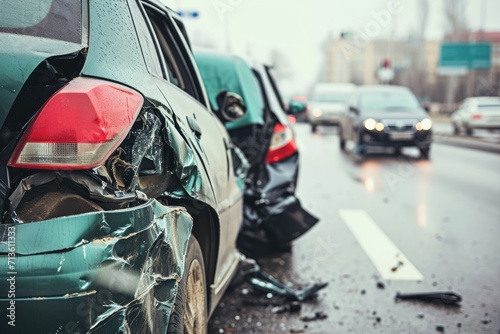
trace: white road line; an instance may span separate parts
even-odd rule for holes
[[[387,236],[364,210],[339,210],[339,214],[344,221],[375,266],[384,280],[423,280],[423,276],[418,270]],[[396,266],[397,270],[393,270]]]

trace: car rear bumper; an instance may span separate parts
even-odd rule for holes
[[[30,223],[0,225],[0,267],[10,269],[0,272],[0,308],[8,311],[7,317],[0,325],[0,333],[87,333],[119,332],[126,328],[134,332],[149,325],[144,316],[154,319],[154,325],[159,327],[150,328],[149,332],[165,332],[177,291],[179,279],[183,276],[184,260],[192,226],[192,219],[183,207],[166,207],[153,199],[144,204],[121,210],[94,212]]]
[[[300,202],[295,195],[298,171],[298,153],[279,162],[265,165],[263,170],[259,171],[261,183],[254,183],[245,190],[244,224],[242,232],[260,230],[265,230],[267,238],[262,244],[256,243],[256,239],[251,238],[245,241],[241,232],[238,242],[239,248],[248,252],[251,247],[262,248],[270,243],[276,246],[285,244],[297,238],[307,231],[319,221],[302,207]]]
[[[340,113],[327,113],[320,116],[315,116],[310,113],[309,116],[309,123],[317,125],[339,125]]]

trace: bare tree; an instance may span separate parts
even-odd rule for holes
[[[426,50],[425,32],[428,24],[429,10],[429,0],[418,0],[417,21],[417,26],[405,44],[405,52],[410,61],[411,67],[396,78],[398,82],[408,86],[414,93],[423,98],[427,97],[429,90],[427,86]]]
[[[281,51],[277,49],[272,49],[270,52],[270,62],[273,67],[275,76],[278,81],[291,78],[293,75],[293,70],[289,59],[287,55]]]
[[[466,16],[466,0],[444,0],[444,12],[446,20],[446,32],[453,40],[459,34],[467,31],[468,27]]]
[[[422,40],[425,40],[425,35],[428,24],[429,12],[429,0],[419,0],[418,3],[418,20],[417,33]]]
[[[452,41],[458,41],[460,34],[467,32],[468,26],[465,14],[466,12],[466,0],[444,0],[444,13],[446,20],[446,29],[447,37]],[[451,76],[447,80],[448,82],[446,96],[446,103],[453,103],[456,101],[457,93],[460,87],[460,82],[457,77]]]

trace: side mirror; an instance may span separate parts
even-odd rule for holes
[[[298,101],[290,101],[289,104],[288,111],[287,109],[287,114],[294,115],[296,115],[304,112],[307,108],[306,104]]]
[[[218,109],[219,117],[223,122],[229,122],[236,121],[240,119],[244,116],[246,112],[246,108],[241,97],[237,94],[229,92],[222,90],[216,97],[216,101],[218,105]]]
[[[359,115],[359,109],[357,109],[357,108],[353,106],[349,106],[349,111],[357,115]]]

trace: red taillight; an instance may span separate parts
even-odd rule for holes
[[[143,97],[137,92],[121,85],[97,79],[77,77],[53,95],[37,114],[18,144],[9,163],[11,167],[42,169],[90,169],[103,164],[124,138],[132,126],[142,107]]]
[[[278,123],[274,127],[273,135],[271,139],[271,143],[266,158],[266,163],[273,163],[278,162],[292,155],[297,152],[297,147],[294,139],[292,130],[290,128]]]
[[[478,120],[482,119],[483,115],[481,114],[473,114],[472,117],[473,120]]]

